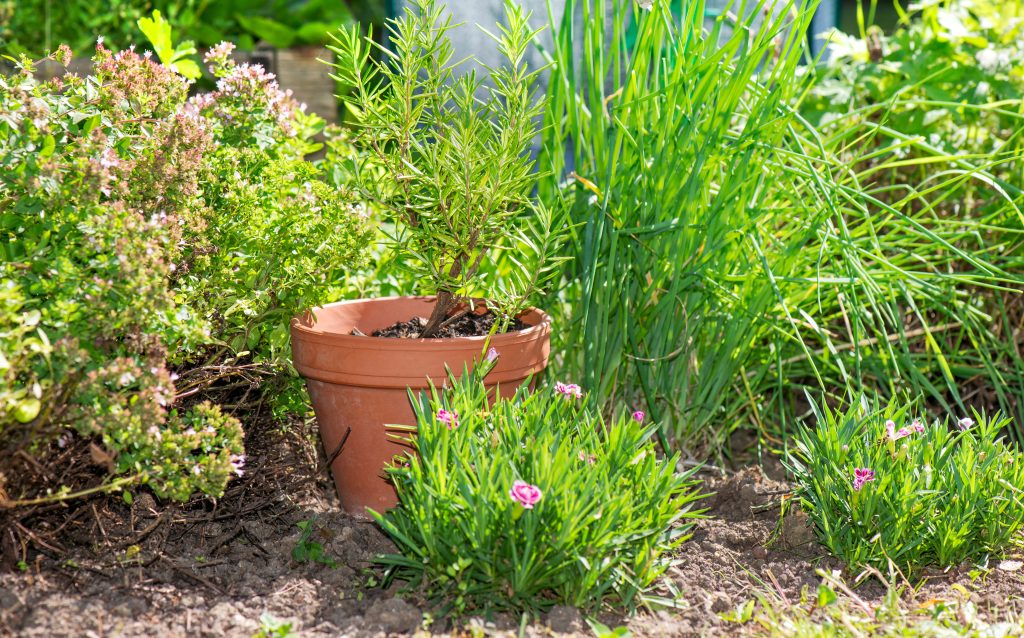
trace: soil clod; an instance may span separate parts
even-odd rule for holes
[[[406,634],[415,632],[421,625],[423,618],[422,611],[401,598],[379,599],[367,610],[364,619],[367,625],[378,628],[389,634],[393,633]]]

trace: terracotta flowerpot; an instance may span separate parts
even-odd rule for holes
[[[414,425],[414,415],[407,391],[428,389],[431,381],[439,388],[446,380],[446,365],[455,373],[482,355],[486,337],[431,339],[401,339],[351,335],[354,327],[366,335],[412,317],[429,315],[433,305],[433,297],[394,297],[331,303],[292,320],[291,329],[294,366],[306,380],[319,425],[321,437],[328,458],[335,454],[331,469],[343,508],[355,516],[366,516],[365,507],[380,511],[396,506],[397,496],[382,469],[407,448],[387,436],[385,425]],[[489,343],[500,355],[486,382],[503,396],[512,396],[527,378],[545,369],[549,355],[550,317],[532,308],[519,317],[527,329],[493,336]]]

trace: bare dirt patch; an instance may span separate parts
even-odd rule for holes
[[[394,548],[376,526],[340,513],[322,458],[308,428],[299,426],[287,435],[268,427],[249,434],[249,468],[244,478],[233,481],[222,500],[198,499],[184,505],[157,504],[149,494],[139,493],[130,507],[117,498],[96,499],[71,506],[61,516],[75,517],[53,541],[64,551],[32,550],[26,571],[0,573],[0,636],[253,636],[264,613],[292,623],[297,636],[398,636],[421,630],[443,634],[453,631],[444,618],[425,624],[423,602],[380,587],[380,572],[371,563],[374,555]],[[682,547],[663,593],[678,592],[682,600],[678,608],[642,613],[633,618],[601,617],[610,626],[626,624],[636,636],[728,636],[754,632],[754,623],[740,626],[719,617],[763,591],[797,606],[804,588],[813,592],[820,581],[815,569],[842,569],[815,541],[803,518],[788,516],[778,533],[780,502],[790,486],[752,467],[724,476],[706,475],[706,490],[715,492],[706,503],[711,517],[697,523],[693,538]],[[967,569],[937,575],[917,592],[917,599],[960,597],[953,585],[963,587],[982,612],[1024,611],[1022,573],[993,570],[983,579],[971,579]],[[525,628],[528,636],[563,634],[591,635],[581,615],[574,609],[558,608]],[[298,522],[312,521],[310,541],[321,545],[332,566],[319,562],[298,562],[291,556],[302,535]],[[501,617],[473,622],[487,635],[514,635],[520,626],[517,618]],[[868,606],[880,603],[885,588],[871,581],[855,591]]]
[[[249,466],[244,478],[232,482],[223,499],[198,499],[185,505],[158,504],[147,492],[138,495],[130,507],[114,497],[77,505],[86,509],[58,538],[66,552],[34,552],[24,573],[0,574],[0,635],[37,636],[252,636],[264,612],[293,623],[303,636],[333,636],[344,630],[396,629],[393,609],[375,603],[393,598],[393,593],[374,586],[373,556],[394,548],[374,524],[357,521],[339,512],[327,474],[315,471],[324,464],[306,438],[264,430],[248,437]],[[313,533],[309,540],[320,544],[336,565],[295,561],[291,555],[302,533],[297,523],[311,520]]]
[[[721,618],[756,597],[759,592],[781,602],[781,606],[800,605],[804,591],[811,602],[802,605],[809,610],[822,579],[816,570],[839,571],[847,582],[856,577],[818,543],[805,515],[801,511],[787,515],[780,524],[781,499],[788,494],[791,486],[784,481],[769,479],[759,467],[748,467],[728,476],[707,476],[704,489],[716,493],[707,500],[710,518],[699,522],[691,540],[682,548],[677,565],[670,570],[670,578],[686,603],[680,608],[638,616],[628,624],[637,636],[732,636],[756,632],[756,624],[741,625]],[[929,600],[962,601],[966,597],[975,603],[983,616],[992,617],[1024,612],[1024,575],[992,568],[984,577],[971,578],[972,565],[960,569],[934,575],[913,594],[905,594],[905,601],[910,607]],[[870,579],[853,592],[869,609],[880,607],[887,589],[876,579]]]

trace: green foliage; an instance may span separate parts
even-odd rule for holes
[[[785,105],[798,88],[793,79],[803,51],[800,35],[808,27],[814,3],[780,6],[773,12],[754,2],[734,25],[724,12],[705,34],[704,2],[683,3],[681,16],[673,15],[670,2],[655,2],[649,11],[623,0],[570,0],[551,52],[553,65],[542,166],[552,176],[541,185],[541,197],[560,202],[581,226],[574,243],[561,320],[566,370],[605,403],[640,402],[685,446],[720,443],[754,400],[744,380],[763,373],[775,355],[762,341],[766,337],[786,340],[773,324],[782,312],[774,271],[792,278],[791,265],[824,222],[802,202],[790,202],[778,195],[808,190],[794,183],[796,168],[778,155],[792,133],[793,119]],[[784,227],[790,213],[800,215],[799,233]]]
[[[897,136],[896,148],[883,156],[855,142],[885,126],[837,120],[835,134],[822,135],[793,109],[815,78],[800,70],[806,52],[803,38],[816,3],[746,3],[747,13],[718,15],[706,26],[703,3],[654,3],[649,12],[622,0],[569,2],[551,52],[553,67],[541,168],[551,176],[540,184],[541,199],[565,208],[579,226],[556,308],[564,370],[608,404],[642,402],[680,446],[698,456],[703,449],[721,450],[733,428],[746,427],[768,434],[794,425],[807,389],[849,400],[859,393],[925,395],[934,411],[965,411],[963,395],[983,386],[991,409],[1013,410],[1021,387],[1020,356],[1010,344],[1019,319],[1015,298],[1024,285],[1017,206],[1006,196],[987,198],[985,215],[967,215],[956,205],[969,183],[1002,184],[991,170],[1003,157],[945,156],[945,169],[876,183],[875,175],[908,167],[897,150],[921,145],[918,133]],[[983,293],[995,290],[1008,295],[1002,305]]]
[[[227,56],[229,49],[221,45],[210,53],[211,72],[224,83],[217,92],[192,100],[210,127],[216,150],[207,157],[202,221],[183,232],[192,253],[175,275],[175,288],[187,297],[197,315],[210,318],[210,335],[233,354],[247,352],[253,361],[281,366],[290,360],[288,322],[295,314],[328,301],[329,284],[365,262],[362,248],[368,243],[373,227],[368,223],[364,207],[357,207],[352,196],[323,182],[321,170],[302,158],[320,147],[310,137],[323,128],[323,119],[303,113],[269,76],[255,67],[237,66]]]
[[[832,574],[817,570],[823,581],[818,590],[827,589],[836,600],[823,605],[810,599],[806,588],[801,594],[799,604],[780,598],[775,591],[767,591],[757,595],[757,606],[752,621],[756,623],[757,634],[777,638],[861,638],[866,635],[881,638],[932,638],[937,636],[971,638],[1024,635],[1024,623],[1017,613],[997,607],[979,611],[970,592],[960,584],[953,584],[948,590],[937,596],[922,601],[918,592],[907,591],[905,586],[889,583],[881,599],[868,604]],[[833,584],[845,594],[833,592]]]
[[[140,30],[150,42],[161,63],[166,67],[190,79],[197,79],[203,74],[195,61],[187,58],[197,52],[192,41],[181,42],[176,47],[172,43],[172,27],[161,15],[158,10],[154,10],[151,18],[139,18],[138,25]]]
[[[387,25],[391,48],[379,62],[370,56],[376,45],[356,28],[341,32],[332,50],[338,55],[336,79],[354,90],[342,98],[355,115],[355,142],[371,152],[373,163],[354,167],[359,191],[399,222],[391,240],[408,257],[415,279],[423,280],[439,300],[421,336],[432,336],[459,304],[482,291],[506,319],[523,310],[531,294],[556,272],[543,264],[557,247],[560,226],[546,209],[535,208],[529,197],[537,179],[528,149],[538,130],[535,121],[543,109],[532,88],[539,70],[527,70],[523,56],[536,32],[529,29],[527,13],[513,3],[506,5],[507,24],[494,39],[507,64],[487,70],[493,85],[488,86],[472,71],[456,75],[449,32],[454,28],[434,0],[424,0]],[[528,275],[515,280],[510,291],[481,280],[481,265],[503,249],[524,257],[522,265],[541,275],[535,280]]]
[[[0,49],[10,53],[36,55],[53,50],[57,43],[64,42],[76,49],[92,47],[97,33],[105,35],[107,47],[123,49],[140,42],[148,27],[143,22],[155,11],[159,12],[183,38],[194,41],[201,47],[212,47],[224,40],[237,41],[243,49],[250,50],[261,40],[280,48],[307,45],[321,45],[329,42],[329,34],[358,20],[380,22],[384,12],[383,0],[205,0],[107,0],[99,3],[80,0],[57,2],[50,0],[0,1]]]
[[[371,18],[384,9],[379,0],[221,0],[214,3],[191,3],[186,10],[179,12],[177,23],[189,37],[194,37],[203,45],[212,46],[223,40],[238,40],[243,49],[250,49],[259,40],[278,48],[308,45],[321,45],[330,43],[330,33],[354,23],[357,17],[364,19]]]
[[[105,34],[115,48],[126,47],[137,39],[137,21],[148,15],[152,9],[158,9],[173,19],[173,12],[168,12],[168,5],[177,4],[177,0],[167,0],[155,3],[148,0],[108,0],[104,2],[36,0],[14,0],[10,2],[0,2],[0,49],[8,54],[36,57],[54,50],[59,43],[67,43],[76,49],[89,49],[95,44],[97,34]]]
[[[301,531],[300,537],[297,542],[291,553],[293,560],[300,563],[311,562],[324,564],[329,567],[335,567],[336,563],[333,558],[325,552],[322,544],[312,539],[313,534],[317,532],[315,525],[315,519],[310,521],[301,521],[296,524]]]
[[[37,418],[42,408],[41,400],[46,389],[43,384],[49,382],[44,376],[42,380],[36,370],[45,369],[52,347],[45,333],[37,327],[41,315],[37,312],[21,312],[25,299],[13,280],[2,280],[0,284],[0,437],[4,436],[2,430],[15,424],[29,423]]]
[[[1,280],[13,281],[22,298],[4,306],[3,324],[23,327],[5,358],[13,363],[0,394],[16,398],[28,388],[41,409],[26,410],[24,402],[12,413],[6,405],[0,429],[6,455],[25,449],[40,452],[56,441],[67,444],[69,431],[94,440],[93,461],[136,482],[148,482],[158,495],[184,499],[196,489],[218,494],[241,461],[241,427],[236,420],[205,404],[168,411],[175,395],[164,344],[193,349],[203,340],[203,329],[176,300],[168,285],[172,262],[179,255],[177,217],[187,218],[196,199],[201,155],[209,142],[187,117],[175,117],[176,104],[185,100],[187,84],[165,68],[132,55],[114,55],[99,47],[92,77],[40,84],[27,73],[0,79],[0,199]],[[44,336],[53,345],[45,357],[39,348]],[[68,493],[66,486],[53,485],[58,498]]]
[[[264,1],[256,14],[247,14],[238,10],[234,14],[242,28],[258,40],[262,40],[277,48],[286,48],[296,45],[324,45],[331,41],[330,34],[341,28],[347,28],[355,22],[352,5],[367,4],[364,2],[348,3],[335,0],[306,0],[297,3],[293,0],[275,0],[271,2]]]
[[[913,11],[891,35],[869,25],[859,38],[839,32],[828,34],[828,62],[815,70],[815,87],[801,102],[801,112],[827,131],[860,120],[880,122],[893,131],[921,138],[919,144],[902,149],[907,156],[922,157],[956,152],[972,162],[989,155],[997,160],[991,168],[1000,173],[1021,174],[1019,164],[999,165],[1017,156],[1020,148],[1020,97],[1024,79],[1017,66],[1024,49],[1023,5],[1018,1],[957,0],[910,5]],[[884,131],[876,131],[867,142],[881,148],[893,142],[893,135]]]
[[[620,626],[612,629],[596,620],[587,618],[587,622],[594,634],[596,638],[631,638],[631,632],[626,626]]]
[[[262,150],[227,148],[211,158],[211,169],[227,183],[222,191],[211,188],[208,201],[216,218],[205,227],[188,234],[198,250],[176,282],[178,290],[187,293],[199,315],[217,318],[213,334],[235,353],[250,352],[255,360],[281,364],[290,359],[288,322],[297,312],[325,303],[327,287],[335,273],[346,271],[340,265],[359,266],[363,259],[360,249],[370,228],[348,199],[318,179],[319,171],[303,160],[272,160]],[[204,294],[213,289],[218,294]]]
[[[855,185],[871,198],[902,211],[905,221],[891,215],[872,227],[887,260],[909,275],[899,291],[909,314],[900,327],[890,319],[888,330],[879,330],[855,315],[857,331],[874,340],[899,328],[903,334],[919,334],[892,354],[901,358],[911,392],[926,394],[945,409],[965,409],[960,396],[982,388],[990,407],[1017,416],[1018,427],[1024,415],[1024,358],[1013,344],[1022,317],[1019,274],[1024,271],[1024,216],[1021,212],[1022,148],[1024,75],[1020,74],[1024,7],[1019,1],[957,0],[915,3],[892,35],[861,22],[861,37],[830,33],[829,60],[812,71],[813,87],[798,103],[801,114],[818,128],[821,143],[849,166]],[[959,279],[956,289],[929,294],[935,301],[922,304],[915,277],[924,269]],[[915,241],[902,227],[908,222],[926,229],[950,245],[937,251],[925,236]],[[892,376],[876,364],[870,364],[870,375]],[[985,272],[996,275],[986,283],[977,278]]]
[[[863,402],[842,413],[812,405],[817,427],[800,429],[787,463],[798,483],[797,498],[812,520],[822,544],[853,567],[873,566],[887,573],[899,573],[908,578],[927,566],[950,567],[969,559],[980,560],[1005,550],[1024,524],[1024,457],[1015,444],[1006,442],[1001,435],[1009,422],[1006,418],[978,416],[937,421],[927,426],[922,419],[912,419],[911,406],[891,402],[882,408]]]
[[[92,462],[106,468],[110,478],[83,494],[145,482],[158,496],[184,500],[196,490],[217,495],[244,464],[241,423],[202,399],[205,387],[236,373],[238,358],[247,358],[241,373],[277,374],[286,371],[287,322],[294,313],[321,301],[329,279],[344,263],[359,265],[358,246],[367,233],[361,218],[339,192],[319,182],[319,172],[301,159],[314,146],[309,138],[323,121],[306,114],[260,68],[228,63],[229,44],[211,52],[222,85],[215,92],[187,98],[188,81],[165,66],[126,50],[114,55],[101,45],[93,61],[93,75],[39,83],[28,68],[15,76],[0,76],[0,278],[0,353],[0,461],[23,450],[40,455],[83,439]],[[0,494],[17,503],[38,502],[16,476],[0,476]],[[75,497],[72,486],[53,485],[43,500]]]
[[[690,509],[698,498],[691,472],[676,474],[676,457],[659,459],[650,438],[656,428],[622,415],[607,423],[562,385],[520,390],[514,399],[500,399],[490,406],[482,379],[489,367],[483,364],[475,371],[451,380],[443,395],[413,397],[419,426],[410,442],[418,454],[398,459],[388,471],[397,488],[401,505],[376,518],[403,553],[382,558],[392,569],[389,577],[406,580],[457,615],[482,610],[541,611],[557,603],[596,610],[606,605],[633,607],[668,567],[669,551],[687,539],[696,513]],[[517,501],[511,491],[518,480],[523,491]]]
[[[253,636],[253,638],[292,638],[297,635],[293,631],[293,624],[290,622],[279,620],[269,613],[263,613],[260,617],[260,626],[257,632]]]

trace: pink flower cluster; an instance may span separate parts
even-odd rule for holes
[[[538,487],[520,480],[515,480],[509,491],[510,498],[515,502],[519,503],[524,509],[533,509],[542,497],[542,492]]]
[[[854,476],[853,483],[853,487],[855,491],[859,491],[863,487],[865,483],[870,482],[875,480],[875,472],[869,468],[854,468],[853,472]]]
[[[457,428],[459,424],[458,421],[458,416],[456,412],[443,409],[438,410],[436,417],[438,421],[447,425],[449,429]]]
[[[282,90],[273,74],[266,71],[261,66],[247,63],[238,64],[230,57],[234,47],[231,43],[222,43],[209,50],[205,58],[211,71],[217,78],[216,91],[194,97],[189,102],[205,116],[237,134],[250,135],[254,144],[261,136],[268,134],[267,128],[275,130],[286,137],[292,137],[296,135],[295,122],[297,114],[305,110],[305,105],[299,104],[293,97],[291,90]]]
[[[189,81],[155,61],[138,55],[130,48],[113,53],[105,48],[100,41],[97,45],[93,63],[93,75],[104,88],[97,100],[116,110],[144,112],[157,119],[170,115],[187,96]]]
[[[642,423],[646,417],[645,412],[638,410],[632,414],[632,419],[638,423]]]
[[[556,392],[568,398],[578,399],[582,397],[582,390],[580,386],[576,384],[567,384],[560,382],[556,382],[555,387]]]
[[[908,427],[901,427],[897,432],[895,423],[891,420],[887,420],[885,424],[887,438],[895,441],[911,435],[913,433],[923,433],[925,429],[924,425],[919,419],[915,419]]]
[[[226,41],[222,41],[217,45],[209,49],[204,57],[204,61],[209,65],[209,69],[211,73],[216,73],[219,68],[226,66],[231,55],[236,47],[233,43]]]

